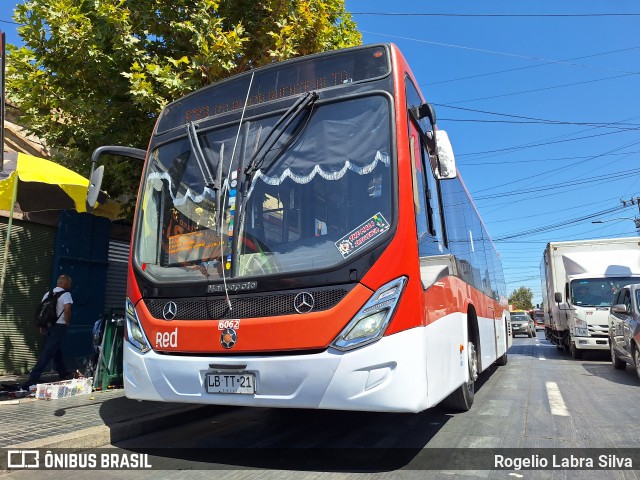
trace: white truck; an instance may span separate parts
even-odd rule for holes
[[[622,286],[640,282],[640,237],[627,238],[582,240],[549,243],[545,249],[540,267],[545,320],[545,337],[556,345],[559,350],[570,351],[574,359],[581,359],[583,350],[609,350],[608,329],[608,315],[613,296]]]

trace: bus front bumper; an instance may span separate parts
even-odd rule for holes
[[[320,353],[304,355],[198,356],[162,355],[152,351],[143,354],[126,341],[124,347],[124,383],[126,396],[133,399],[219,405],[375,411],[392,412],[418,412],[427,408],[425,333],[423,328],[416,328],[385,337],[373,344],[348,352],[329,349]],[[225,393],[207,393],[205,381],[207,374],[216,371],[233,374],[235,369],[255,375],[255,394]]]

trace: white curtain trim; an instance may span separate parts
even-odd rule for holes
[[[298,184],[306,184],[310,182],[318,175],[323,179],[331,181],[340,180],[349,170],[359,175],[365,175],[369,174],[375,170],[380,162],[389,168],[390,160],[389,156],[378,151],[377,152],[372,162],[363,166],[359,166],[347,160],[339,171],[326,171],[319,165],[315,165],[309,174],[305,175],[300,175],[296,174],[288,167],[281,175],[272,177],[265,175],[259,170],[256,173],[247,197],[251,197],[250,196],[258,179],[269,185],[280,185],[288,178]],[[189,198],[194,203],[200,203],[208,196],[215,200],[215,193],[213,189],[206,186],[200,194],[193,193],[191,189],[187,189],[186,193],[181,197],[174,196],[173,191],[172,179],[167,172],[153,172],[149,176],[147,181],[160,180],[166,180],[169,184],[169,191],[174,205],[179,206],[184,205]],[[223,183],[223,190],[228,189],[228,183],[226,179]]]

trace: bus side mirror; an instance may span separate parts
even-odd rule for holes
[[[563,301],[562,294],[561,292],[555,292],[554,296],[555,302],[559,304],[560,303]]]
[[[86,203],[87,211],[91,212],[96,205],[99,196],[103,178],[104,172],[104,167],[105,166],[101,165],[93,171],[90,179],[90,183],[88,189]]]
[[[120,146],[102,146],[95,149],[92,155],[92,162],[90,182],[86,200],[87,211],[91,212],[95,206],[99,197],[104,173],[104,166],[102,165],[96,168],[97,163],[101,155],[106,154],[118,155],[144,161],[146,158],[146,151],[136,148]]]
[[[442,130],[434,130],[436,145],[436,149],[438,160],[438,168],[436,173],[436,178],[440,180],[449,179],[453,179],[457,177],[457,171],[455,162],[455,158],[452,146],[446,131]]]

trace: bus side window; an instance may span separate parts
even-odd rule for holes
[[[428,183],[431,176],[431,171],[425,169],[425,165],[422,159],[422,151],[420,144],[419,136],[412,124],[410,128],[409,144],[411,157],[414,194],[414,198],[419,255],[421,256],[436,255],[443,253],[441,241],[437,234],[435,227],[434,216],[438,216],[438,211],[433,209],[433,196],[430,191]]]
[[[418,240],[419,245],[421,245],[426,236],[430,233],[429,224],[430,223],[427,217],[427,212],[428,208],[424,194],[425,188],[424,176],[421,165],[419,151],[417,154],[417,145],[418,141],[416,132],[412,129],[409,139],[409,145],[411,161],[414,205]],[[421,253],[422,256],[422,248]]]
[[[426,189],[427,199],[429,207],[430,229],[433,236],[437,237],[439,241],[443,241],[443,226],[441,218],[440,197],[439,189],[435,178],[433,174],[433,162],[431,162],[436,160],[429,154],[427,146],[421,142],[422,148],[422,156],[423,170],[427,179]]]

